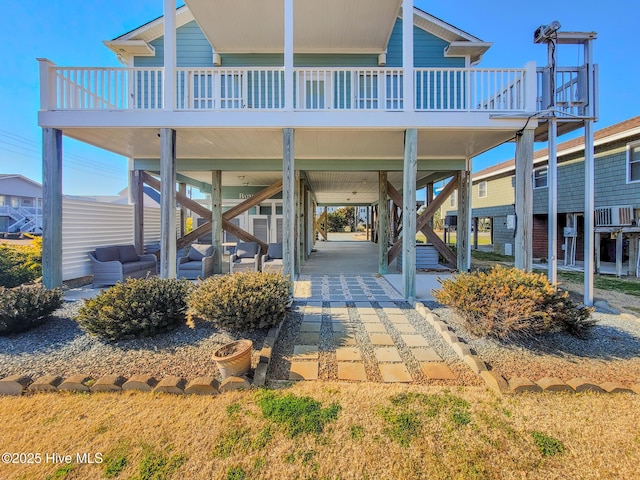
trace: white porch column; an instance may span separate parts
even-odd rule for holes
[[[160,278],[175,278],[177,257],[176,242],[177,231],[176,226],[176,131],[169,128],[161,128],[160,133],[161,146],[160,159],[161,192],[161,239],[160,262]]]
[[[293,0],[284,0],[284,71],[285,98],[284,109],[292,112],[294,106],[294,4]]]
[[[532,240],[533,232],[533,178],[533,165],[534,131],[526,128],[521,134],[516,136],[515,175],[515,206],[516,220],[515,243],[515,267],[522,270],[531,271],[532,267],[533,244]]]
[[[458,271],[467,273],[470,269],[470,223],[471,197],[470,193],[471,185],[471,171],[467,169],[460,172],[458,187],[458,210],[456,232],[457,261]]]
[[[283,275],[288,276],[293,281],[295,277],[295,206],[295,193],[294,148],[294,129],[286,127],[283,131],[283,189],[282,193],[283,201],[283,230],[282,234],[283,242]]]
[[[174,110],[175,106],[175,79],[176,57],[176,4],[175,0],[164,0],[164,64],[163,87],[163,110]]]
[[[389,203],[387,189],[387,171],[379,171],[379,187],[378,210],[377,220],[378,224],[378,242],[379,258],[378,273],[383,275],[388,273],[388,261],[389,227]]]
[[[402,7],[402,24],[403,66],[404,72],[403,81],[404,111],[412,111],[415,109],[414,98],[414,56],[413,13],[414,9],[413,0],[403,0]]]
[[[212,243],[215,249],[215,254],[214,273],[222,273],[222,238],[223,234],[222,221],[222,172],[219,170],[213,170],[212,175],[211,200],[212,224]]]
[[[595,93],[597,87],[596,83],[595,72],[592,73],[593,65],[593,57],[592,40],[585,42],[585,62],[587,69],[589,81],[589,98],[588,113],[589,119],[585,120],[584,140],[585,144],[585,190],[584,221],[584,303],[589,306],[593,306],[594,270],[594,250],[600,252],[594,248],[594,218],[595,214],[594,187],[594,135],[593,120],[596,116]]]
[[[43,224],[42,259],[43,283],[46,288],[50,289],[62,286],[62,130],[50,128],[43,128]]]
[[[412,300],[416,298],[416,189],[417,167],[417,129],[406,129],[405,134],[404,157],[403,186],[402,240],[403,255],[402,260],[403,292],[405,299]]]

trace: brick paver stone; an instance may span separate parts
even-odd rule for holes
[[[158,381],[153,377],[146,375],[140,374],[131,376],[128,381],[123,384],[122,389],[125,390],[131,390],[150,391],[157,385]]]
[[[581,378],[574,378],[567,381],[567,384],[577,392],[592,391],[592,392],[603,393],[604,391],[599,385],[587,379]]]
[[[384,347],[382,348],[377,348],[374,350],[376,358],[379,362],[401,362],[402,360],[398,351],[396,347]]]
[[[321,323],[322,321],[322,315],[320,314],[305,314],[303,317],[303,322],[312,323]]]
[[[442,361],[442,358],[437,354],[433,348],[411,348],[412,353],[415,358],[420,362]]]
[[[377,316],[375,309],[371,306],[363,307],[357,306],[357,310],[360,316],[367,315],[373,315]]]
[[[364,364],[361,362],[338,362],[338,380],[364,381],[368,380],[367,379]]]
[[[68,377],[58,386],[58,390],[71,391],[89,391],[90,389],[85,383],[92,379],[91,377],[83,374],[75,374]]]
[[[376,333],[386,333],[387,331],[385,327],[381,322],[376,322],[378,323],[369,323],[363,324],[365,329],[367,332]]]
[[[379,364],[379,368],[384,382],[391,383],[408,383],[413,381],[412,377],[406,367],[403,363],[385,363]]]
[[[458,378],[451,370],[447,364],[442,362],[426,362],[421,364],[421,368],[426,377],[431,380],[452,380]]]
[[[374,345],[387,346],[391,346],[395,345],[395,344],[392,338],[389,334],[379,333],[370,333],[369,335],[371,343]]]
[[[381,321],[377,314],[360,314],[360,321],[365,324],[368,323],[381,323]]]
[[[318,360],[318,345],[295,345],[293,355],[295,361],[302,360]]]
[[[545,391],[550,391],[554,392],[567,391],[571,392],[575,391],[568,385],[559,378],[551,377],[545,377],[540,379],[536,383]]]
[[[542,388],[527,378],[511,378],[508,383],[511,391],[515,393],[526,392],[541,392]]]
[[[295,361],[291,363],[289,379],[292,380],[317,380],[318,376],[318,361]]]
[[[402,340],[405,342],[408,347],[426,347],[430,346],[429,342],[421,335],[415,335],[407,334],[405,335],[401,335]]]
[[[184,378],[177,376],[166,376],[160,381],[153,391],[156,393],[184,394],[184,389],[186,386],[186,381]]]
[[[107,391],[111,392],[116,391],[122,391],[122,385],[126,382],[126,378],[120,375],[116,374],[109,374],[101,377],[91,387],[91,391],[96,392],[103,391]]]
[[[300,332],[320,332],[321,324],[322,323],[316,322],[311,322],[303,321],[300,325]]]
[[[398,323],[399,324],[394,323],[394,328],[400,332],[400,333],[409,334],[415,334],[416,330],[414,326],[410,324],[406,323],[408,324]]]
[[[333,343],[337,346],[353,346],[358,345],[355,336],[351,333],[342,333],[338,332],[333,334]]]
[[[251,388],[251,384],[246,378],[242,377],[231,376],[224,379],[220,384],[219,391],[222,392],[226,392],[234,390],[245,390]]]
[[[0,395],[12,395],[17,396],[22,395],[24,389],[25,389],[31,384],[32,380],[30,376],[18,374],[3,378],[0,382]]]
[[[403,314],[388,314],[388,318],[391,323],[396,324],[410,324],[410,322],[408,318]]]
[[[29,391],[37,392],[52,391],[57,391],[57,387],[59,386],[63,379],[61,376],[53,375],[44,375],[44,376],[37,378],[28,388]]]
[[[320,336],[319,332],[300,332],[296,339],[296,344],[303,345],[318,345]]]
[[[342,347],[336,349],[336,357],[338,362],[345,361],[358,361],[362,360],[362,356],[360,351],[358,348],[348,347]]]
[[[207,395],[215,395],[219,393],[219,388],[220,384],[214,377],[210,376],[202,376],[194,379],[189,382],[184,390],[186,394]]]
[[[351,333],[355,330],[356,326],[356,325],[352,323],[336,322],[332,322],[331,327],[332,325],[332,329],[334,332],[347,333]]]

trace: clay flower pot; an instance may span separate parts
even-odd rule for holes
[[[251,364],[252,341],[247,339],[243,339],[224,345],[216,350],[213,355],[213,359],[217,364],[223,379],[232,376],[241,376],[245,374],[250,370]]]

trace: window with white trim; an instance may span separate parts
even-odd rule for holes
[[[627,177],[629,182],[640,182],[640,142],[636,142],[628,145],[627,152],[627,157],[628,173]]]
[[[486,198],[487,196],[487,181],[483,181],[478,183],[478,198]]]
[[[457,207],[457,195],[458,193],[457,188],[453,193],[450,198],[450,207]]]
[[[534,169],[533,174],[533,189],[546,188],[548,185],[548,166],[538,168]]]

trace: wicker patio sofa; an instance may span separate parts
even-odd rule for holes
[[[138,255],[133,245],[121,245],[119,246],[110,246],[98,248],[88,254],[92,264],[94,277],[93,283],[93,287],[114,285],[115,283],[124,281],[125,278],[131,277],[138,278],[145,277],[149,274],[155,275],[157,272],[157,260],[156,256],[152,254]]]

